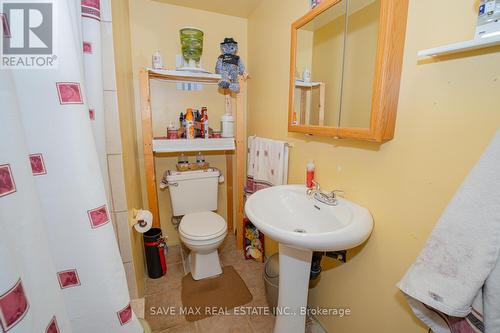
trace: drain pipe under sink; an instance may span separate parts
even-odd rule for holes
[[[322,271],[321,265],[321,261],[324,255],[325,256],[335,259],[343,263],[347,263],[347,253],[346,249],[341,251],[319,252],[313,252],[312,261],[311,260],[310,280],[316,280],[320,275]]]

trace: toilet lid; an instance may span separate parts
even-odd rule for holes
[[[216,235],[221,233],[225,231],[227,227],[225,220],[219,215],[215,213],[209,211],[207,212],[192,213],[184,216],[181,221],[179,226],[179,230],[186,236],[200,238],[204,238]]]

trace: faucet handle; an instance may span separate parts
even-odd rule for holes
[[[334,198],[339,197],[344,197],[345,193],[345,191],[341,190],[334,190],[332,191],[331,191],[329,195]]]

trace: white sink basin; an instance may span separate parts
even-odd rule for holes
[[[331,251],[346,250],[359,245],[367,240],[373,229],[373,219],[368,210],[347,200],[340,198],[335,206],[325,204],[307,195],[305,185],[284,185],[261,190],[250,196],[246,202],[245,209],[246,214],[253,224],[267,236],[279,242],[280,269],[278,306],[274,333],[303,333],[305,329],[305,311],[307,307],[308,286],[313,251]]]
[[[365,241],[371,233],[373,226],[373,220],[368,210],[347,200],[339,198],[337,206],[330,206],[306,195],[306,187],[301,185],[284,185],[261,190],[250,196],[245,205],[245,212],[254,225],[271,238],[283,244],[315,251],[329,251],[346,250],[359,245]]]

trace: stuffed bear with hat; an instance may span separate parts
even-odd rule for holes
[[[229,89],[236,94],[240,91],[240,85],[238,79],[238,75],[243,75],[245,71],[245,67],[241,58],[237,55],[238,49],[238,43],[232,38],[225,38],[223,42],[220,45],[222,53],[218,58],[215,70],[216,73],[221,75],[222,77],[218,84],[221,89]]]

